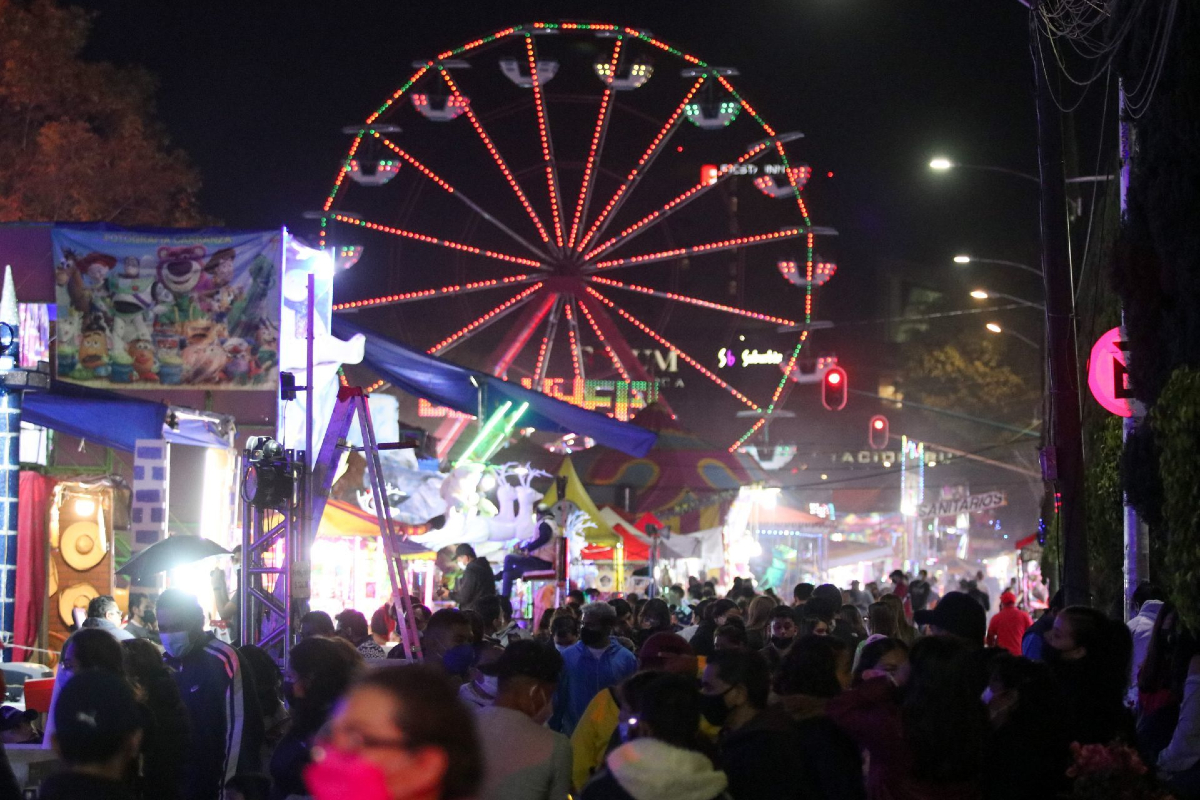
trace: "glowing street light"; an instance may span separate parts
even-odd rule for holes
[[[1014,331],[1005,329],[995,322],[987,322],[984,327],[993,334],[1006,334],[1018,339],[1036,350],[1041,350],[1041,346],[1037,343],[1025,336]]]
[[[950,159],[943,157],[934,157],[929,163],[930,168],[936,171],[945,171],[950,169],[956,165]]]
[[[953,262],[960,265],[975,264],[988,264],[1001,265],[1011,267],[1035,274],[1040,277],[1042,276],[1041,270],[1018,262],[998,259],[979,258],[964,254],[958,254],[953,257]]]
[[[993,322],[988,322],[985,326],[987,330],[995,334],[999,334],[1003,332],[1003,328],[998,324]]]
[[[988,299],[989,296],[987,292],[982,290],[975,290],[970,292],[970,296],[975,299],[984,300]]]
[[[954,263],[961,264],[967,264],[971,262],[971,257],[967,255],[956,255],[953,259]]]
[[[1044,305],[1009,294],[981,289],[977,289],[970,292],[971,297],[978,300],[986,300],[991,298],[1008,300],[1023,306],[1039,309],[1044,309]]]

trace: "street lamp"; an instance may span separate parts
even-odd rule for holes
[[[970,292],[970,296],[975,299],[982,300],[986,300],[992,297],[1009,300],[1024,306],[1044,310],[1044,305],[1030,301],[1024,299],[1013,295],[980,289],[977,289]]]
[[[953,161],[947,157],[939,156],[930,160],[929,166],[933,171],[943,172],[958,168],[981,170],[1001,173],[1020,178],[1040,185],[1040,180],[1036,175],[998,166],[974,164],[966,164]],[[1091,175],[1066,178],[1064,183],[1071,184],[1104,182],[1116,178],[1116,175]]]
[[[1041,270],[1018,262],[997,259],[979,258],[964,254],[958,254],[953,257],[954,264],[965,265],[974,263],[999,265],[1011,267],[1035,274],[1041,278],[1042,274]]]
[[[947,158],[941,157],[936,157],[930,161],[929,166],[932,169],[938,171],[943,171],[951,169],[955,164]]]
[[[1041,346],[1027,337],[1014,331],[1005,329],[995,322],[989,322],[984,326],[988,331],[994,334],[1006,334],[1018,339],[1036,350],[1041,351]]]

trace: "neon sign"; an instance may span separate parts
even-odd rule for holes
[[[762,351],[747,349],[743,349],[740,354],[742,367],[761,365],[780,365],[784,359],[783,353],[772,349]],[[737,357],[734,351],[727,348],[722,348],[717,352],[718,368],[732,367],[737,365]]]
[[[656,382],[638,381],[621,381],[584,379],[545,378],[540,389],[544,394],[589,410],[599,411],[622,421],[628,421],[636,412],[658,398],[658,387]],[[521,384],[526,388],[534,388],[531,377],[521,378]]]

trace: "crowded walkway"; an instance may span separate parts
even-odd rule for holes
[[[62,649],[52,706],[43,732],[35,715],[3,713],[4,740],[53,748],[61,767],[41,782],[40,797],[55,800],[126,798],[198,800],[477,798],[484,800],[756,800],[760,798],[910,800],[1088,797],[1200,797],[1200,738],[1197,734],[1200,645],[1156,587],[1139,587],[1128,626],[1088,607],[1064,607],[1056,596],[1034,621],[1009,591],[999,596],[992,617],[972,591],[936,594],[921,577],[894,573],[888,580],[848,586],[797,584],[787,602],[741,578],[722,595],[711,581],[672,588],[660,598],[571,594],[537,626],[514,618],[512,605],[489,585],[469,582],[471,608],[412,606],[425,657],[418,665],[397,642],[396,619],[386,606],[374,612],[308,613],[282,666],[255,645],[231,646],[208,629],[198,600],[174,589],[158,595],[155,610],[124,626],[103,597]],[[4,798],[20,796],[7,769]]]

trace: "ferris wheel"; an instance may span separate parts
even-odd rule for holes
[[[321,212],[321,245],[351,256],[379,247],[388,264],[378,277],[379,294],[334,305],[334,311],[380,314],[379,322],[412,346],[455,360],[581,405],[615,413],[613,406],[588,406],[591,385],[610,377],[627,408],[656,398],[658,384],[626,334],[670,354],[724,390],[736,406],[760,416],[748,437],[774,413],[809,333],[814,292],[837,268],[814,254],[814,236],[836,232],[812,225],[803,192],[812,170],[788,153],[802,134],[776,131],[733,85],[738,70],[709,64],[637,28],[603,23],[537,22],[505,28],[413,64],[415,72],[363,121],[346,129],[352,140]],[[712,318],[694,325],[755,324],[785,337],[780,380],[771,396],[753,399],[678,343],[668,322],[675,308]],[[773,310],[754,310],[741,303],[747,280],[767,289]],[[449,418],[437,434],[442,442],[456,438],[466,421]],[[748,278],[731,266],[727,282],[713,257],[735,261]],[[739,209],[731,184],[746,194]]]

